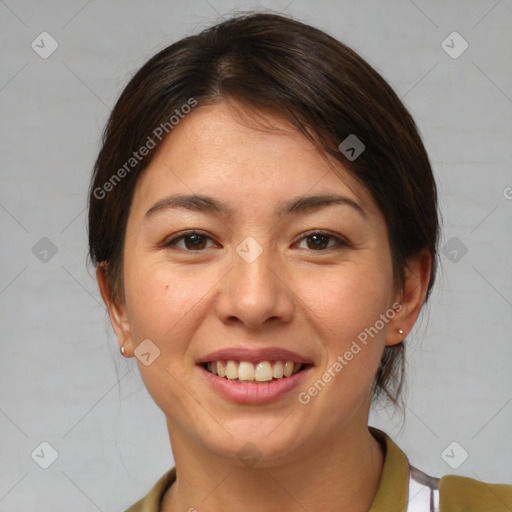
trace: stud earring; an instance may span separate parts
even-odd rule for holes
[[[405,334],[404,333],[404,331],[402,329],[398,329],[398,333],[401,335]]]
[[[120,352],[123,356],[125,352],[125,348],[124,345],[120,348]]]

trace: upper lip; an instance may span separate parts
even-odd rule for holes
[[[311,359],[290,350],[277,347],[267,347],[258,349],[243,347],[232,347],[230,348],[220,349],[201,357],[197,361],[198,364],[209,362],[227,360],[245,361],[255,363],[262,361],[290,361],[295,363],[312,364]]]

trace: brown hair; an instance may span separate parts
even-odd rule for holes
[[[118,99],[103,133],[102,146],[95,164],[89,194],[89,251],[92,262],[105,264],[112,296],[115,300],[122,298],[122,267],[124,236],[131,202],[138,179],[157,150],[138,152],[139,148],[158,146],[186,110],[184,105],[207,105],[229,99],[260,109],[268,109],[283,116],[327,154],[336,157],[353,176],[368,189],[381,209],[387,225],[396,282],[399,287],[403,284],[407,260],[426,248],[432,257],[432,272],[426,295],[431,291],[437,266],[437,250],[439,225],[436,186],[428,157],[412,117],[390,86],[372,67],[348,47],[320,30],[280,15],[258,13],[238,15],[170,45],[155,55],[134,75]],[[397,405],[404,377],[404,343],[385,347],[381,363],[375,377],[372,399],[383,394]],[[353,162],[340,152],[338,145],[352,133],[365,145],[365,149]]]

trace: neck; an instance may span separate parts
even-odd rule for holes
[[[162,505],[162,512],[175,512],[179,510],[209,512],[243,510],[247,512],[265,511],[272,512],[305,512],[332,512],[337,511],[368,512],[376,494],[380,482],[384,460],[384,455],[379,443],[371,434],[366,425],[349,425],[332,440],[301,451],[300,458],[264,468],[247,468],[241,467],[224,458],[213,456],[201,448],[182,432],[177,432],[175,428],[169,429],[177,473],[177,480],[166,492]]]

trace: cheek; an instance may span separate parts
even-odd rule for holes
[[[146,366],[138,362],[139,370],[147,390],[159,407],[169,416],[190,408],[189,401],[194,389],[188,389],[188,382],[187,349],[199,322],[197,315],[200,301],[206,292],[206,283],[199,283],[185,272],[171,271],[164,265],[156,265],[132,267],[133,271],[126,267],[126,302],[133,342],[137,346],[142,340],[149,339],[159,348],[159,354],[152,364]],[[197,414],[189,410],[188,415]]]
[[[172,351],[179,351],[184,342],[187,324],[185,319],[190,318],[190,313],[197,304],[204,293],[194,280],[186,277],[186,272],[175,271],[171,272],[162,265],[133,265],[129,260],[126,265],[125,282],[127,312],[135,343],[145,338],[153,339],[157,345],[167,352]]]
[[[314,276],[308,277],[308,281],[303,284],[301,293],[305,304],[309,306],[317,319],[316,326],[319,331],[319,337],[323,340],[325,358],[322,362],[323,368],[335,374],[337,378],[332,378],[332,391],[337,390],[332,396],[337,397],[340,393],[358,395],[370,386],[379,365],[385,344],[385,336],[391,315],[382,319],[388,310],[391,298],[392,275],[390,269],[383,269],[374,264],[362,265],[353,264],[327,278],[314,280]]]
[[[390,273],[373,265],[352,264],[328,273],[321,269],[315,273],[310,272],[302,277],[299,285],[297,294],[308,308],[322,321],[330,339],[340,335],[340,342],[351,336],[357,335],[361,330],[374,324],[380,314],[385,312],[391,299],[392,281]]]

